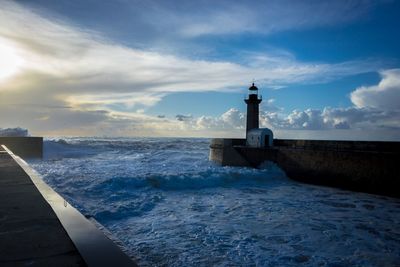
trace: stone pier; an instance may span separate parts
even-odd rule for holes
[[[15,155],[4,146],[0,146],[0,266],[127,266],[137,266],[134,262],[119,248],[78,211],[48,186],[22,159]]]

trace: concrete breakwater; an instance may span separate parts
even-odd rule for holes
[[[34,170],[19,157],[13,153],[4,146],[0,146],[0,193],[1,197],[0,206],[0,266],[137,266],[134,262],[115,244],[106,236],[89,220],[47,185]]]
[[[398,169],[400,165],[400,142],[377,142],[355,141],[330,141],[273,139],[273,147],[246,147],[246,139],[212,139],[210,147],[210,160],[222,165],[233,166],[247,166],[256,167],[265,161],[272,161],[285,171],[288,177],[303,182],[338,187],[352,190],[400,197],[400,177]]]
[[[0,144],[8,147],[14,153],[24,158],[42,158],[43,154],[43,137],[0,137]]]

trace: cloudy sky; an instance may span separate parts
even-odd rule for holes
[[[245,107],[243,98],[253,79],[263,97],[260,116],[261,126],[272,128],[278,138],[352,139],[359,140],[400,140],[400,5],[400,1],[380,0],[334,0],[330,1],[304,0],[225,1],[112,0],[108,1],[82,0],[31,0],[12,1],[0,0],[0,128],[17,127],[28,128],[33,135],[57,136],[67,135],[126,136],[167,136],[244,137]]]

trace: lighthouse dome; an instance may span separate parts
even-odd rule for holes
[[[257,91],[258,89],[254,84],[253,82],[251,87],[249,87],[250,92],[251,91]]]

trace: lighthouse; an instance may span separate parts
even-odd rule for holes
[[[244,100],[247,105],[246,135],[246,145],[252,147],[271,147],[273,144],[273,133],[270,129],[266,128],[259,128],[259,105],[262,101],[262,97],[258,95],[258,88],[252,82],[252,86],[248,88],[249,94],[248,92],[248,97]]]
[[[247,111],[246,130],[246,137],[250,130],[259,128],[259,104],[261,103],[262,99],[258,94],[258,88],[252,82],[252,86],[248,89],[249,93],[248,96],[249,97],[244,100],[247,105]]]

